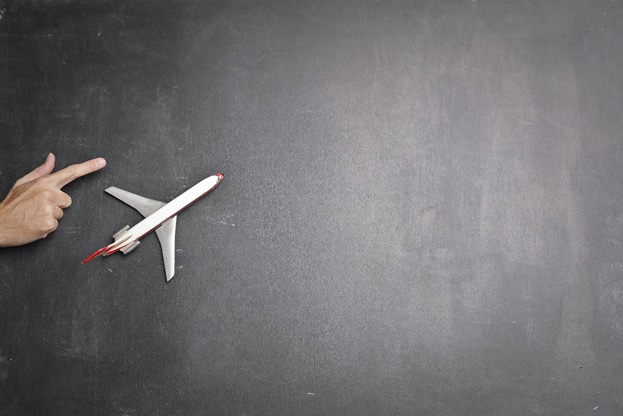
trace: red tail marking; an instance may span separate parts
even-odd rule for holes
[[[83,260],[81,264],[84,264],[96,257],[100,255],[105,252],[108,247],[109,246],[105,246],[105,247],[99,249],[85,259]]]

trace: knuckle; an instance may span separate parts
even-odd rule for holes
[[[44,215],[50,216],[54,214],[54,206],[51,204],[44,204],[41,209]]]
[[[43,223],[43,231],[47,233],[49,233],[57,229],[58,225],[58,221],[53,218],[47,218]]]
[[[40,192],[40,196],[46,200],[51,200],[54,198],[54,194],[52,191],[45,189],[47,190],[43,190]]]

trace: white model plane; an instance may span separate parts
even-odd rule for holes
[[[168,203],[153,200],[113,187],[109,187],[105,191],[131,206],[144,216],[144,219],[131,228],[126,226],[113,235],[114,242],[96,251],[81,262],[83,264],[100,255],[107,256],[119,251],[127,254],[139,245],[139,240],[150,232],[155,230],[161,245],[167,282],[174,276],[175,268],[175,235],[177,214],[193,203],[213,190],[223,178],[222,174],[218,173],[201,181]]]

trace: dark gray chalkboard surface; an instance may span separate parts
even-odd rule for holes
[[[614,415],[623,415],[623,1],[619,0],[413,0],[228,1],[4,0],[0,2],[0,192],[54,151],[59,167],[103,155],[109,166],[64,188],[75,200],[55,234],[31,245],[0,250],[0,415]],[[79,262],[123,226],[139,221],[139,213],[102,192],[111,185],[165,201],[218,170],[226,177],[215,191],[179,215],[176,276],[166,284],[158,241],[152,234],[129,256],[115,255],[82,266]]]

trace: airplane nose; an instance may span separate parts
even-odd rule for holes
[[[217,173],[216,175],[219,179],[219,181],[223,179],[223,175],[221,173]]]

